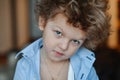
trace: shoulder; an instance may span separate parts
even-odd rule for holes
[[[94,67],[92,67],[87,78],[87,80],[99,80],[98,76]]]
[[[36,67],[36,66],[40,64],[35,64],[37,63],[38,60],[39,62],[39,56],[40,52],[39,54],[40,47],[42,44],[42,39],[39,39],[35,41],[22,50],[16,55],[16,59],[18,60],[16,67],[14,76],[14,80],[29,80],[28,77],[25,76],[29,76],[32,77],[33,79],[33,75],[31,76],[29,75],[33,74],[34,71],[35,73]]]
[[[42,38],[39,39],[30,44],[24,48],[19,52],[17,54],[15,58],[21,59],[19,58],[24,57],[26,56],[30,58],[31,57],[35,55],[39,50],[43,43],[42,40],[43,42]]]
[[[89,66],[89,67],[93,67],[92,66],[96,58],[95,59],[95,55],[94,52],[91,51],[83,47],[79,48],[77,52],[70,58],[71,60],[71,62],[76,63],[82,64],[79,62],[82,62]]]
[[[26,67],[27,69],[33,61],[39,57],[37,57],[39,54],[40,47],[42,44],[42,39],[41,38],[37,40],[32,43],[18,53],[17,54],[15,58],[18,60],[17,64],[16,68],[17,66],[17,70],[23,69],[23,71]]]
[[[95,57],[94,52],[91,51],[83,47],[82,47],[75,53],[76,54],[72,56],[70,60],[72,65],[72,67],[75,73],[75,77],[79,79],[81,79],[81,78],[86,80],[88,77],[88,80],[90,80],[93,78],[91,77],[97,78],[97,75],[95,70],[93,66],[95,59]],[[92,79],[94,80],[98,80],[99,79]]]
[[[15,72],[14,76],[14,80],[22,80],[26,79],[27,74],[29,70],[29,66],[30,67],[28,63],[25,59],[26,58],[21,58],[17,63]]]

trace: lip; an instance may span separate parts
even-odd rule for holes
[[[64,54],[58,51],[54,51],[56,56],[63,56]]]

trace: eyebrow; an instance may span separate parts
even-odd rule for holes
[[[83,40],[82,41],[86,39],[87,38],[81,38],[81,37],[78,39],[79,38],[74,38],[74,40],[78,40]]]
[[[80,38],[82,39],[78,39],[81,40],[85,40],[85,38]]]
[[[55,28],[58,28],[63,31],[63,30],[60,26],[55,24],[50,24],[55,26]]]

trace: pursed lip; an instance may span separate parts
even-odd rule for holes
[[[64,54],[58,51],[54,50],[54,51],[57,57],[58,56],[63,56]]]

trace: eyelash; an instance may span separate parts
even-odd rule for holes
[[[56,29],[55,33],[57,37],[61,37],[62,36],[62,32],[61,32],[57,30]]]
[[[73,44],[78,45],[80,45],[80,41],[78,40],[72,40]]]

